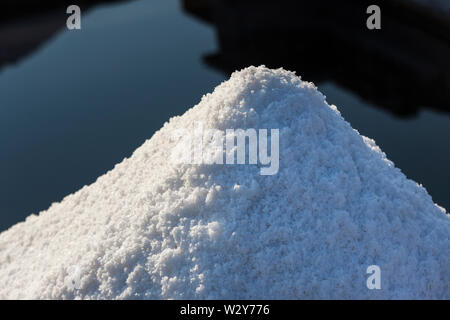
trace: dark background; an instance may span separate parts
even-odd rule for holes
[[[337,105],[345,119],[362,134],[374,139],[392,161],[410,178],[424,185],[437,203],[449,209],[450,163],[450,20],[441,14],[406,4],[401,0],[378,1],[382,14],[382,30],[366,29],[367,9],[370,1],[231,1],[223,0],[49,1],[42,3],[21,0],[3,2],[0,6],[0,231],[6,229],[29,215],[46,209],[52,203],[94,181],[135,150],[172,116],[181,114],[195,104],[233,71],[254,64],[295,70],[304,80],[313,81],[326,96],[329,103]],[[66,30],[66,7],[71,4],[80,5],[82,12],[82,30]]]

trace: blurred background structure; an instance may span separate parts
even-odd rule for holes
[[[393,0],[376,2],[382,9],[382,30],[369,30],[364,27],[368,15],[363,14],[373,1],[339,0],[304,1],[284,0],[277,1],[267,0],[216,0],[212,1],[184,0],[183,4],[186,11],[195,17],[212,25],[216,29],[220,50],[205,57],[205,63],[228,74],[249,65],[265,64],[270,67],[283,67],[295,71],[313,82],[332,81],[357,94],[362,98],[400,116],[406,116],[416,113],[421,107],[429,107],[446,112],[450,112],[450,22],[431,12]]]

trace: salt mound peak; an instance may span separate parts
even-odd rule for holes
[[[449,298],[449,282],[450,220],[443,209],[435,205],[425,189],[405,177],[371,140],[360,135],[341,116],[336,107],[327,104],[324,97],[313,85],[282,69],[272,70],[263,66],[247,68],[235,73],[182,116],[174,117],[129,157],[94,183],[67,197],[59,203],[0,234],[0,298],[50,298],[119,299],[129,298],[190,299],[233,299],[369,298]],[[173,139],[173,133],[180,128],[189,130],[200,122],[205,129],[279,129],[279,168],[274,175],[260,175],[261,164],[238,164],[174,163],[169,160],[175,150],[185,154],[192,152],[191,147]],[[366,285],[367,267],[378,265],[381,271],[381,290],[369,290]]]

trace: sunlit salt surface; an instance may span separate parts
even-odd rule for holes
[[[362,136],[343,119],[335,106],[330,106],[314,85],[283,69],[271,70],[264,67],[250,67],[234,74],[183,115],[171,119],[127,159],[92,184],[67,197],[59,203],[0,234],[0,298],[84,298],[99,299],[146,298],[179,299],[261,298],[280,299],[314,298],[449,298],[449,282],[450,220],[443,209],[435,204],[424,188],[406,178],[370,139]],[[179,164],[170,161],[174,148],[181,148],[172,136],[177,129],[190,128],[197,122],[202,122],[205,127],[221,130],[237,128],[279,129],[279,171],[273,175],[261,175],[259,165],[233,165]],[[381,290],[368,290],[366,268],[375,264],[381,269]]]

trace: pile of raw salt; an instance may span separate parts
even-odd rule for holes
[[[341,116],[336,108],[327,104],[324,97],[311,83],[303,82],[293,73],[281,69],[271,70],[264,67],[251,67],[234,74],[182,116],[173,118],[129,157],[92,184],[65,198],[37,216],[33,215],[0,235],[0,298],[210,298],[288,298],[449,298],[450,220],[444,209],[434,204],[424,188],[405,177],[371,140],[360,135]],[[229,128],[279,128],[279,171],[273,175],[261,175],[259,165],[240,165],[178,164],[168,161],[177,143],[172,136],[175,130],[191,126],[200,120],[205,127],[222,130]],[[368,289],[366,268],[375,264],[380,268],[381,289]]]

